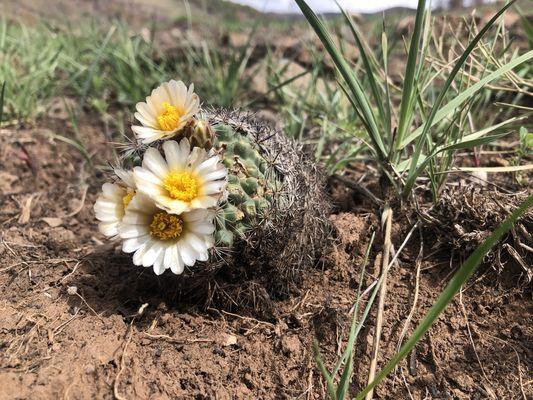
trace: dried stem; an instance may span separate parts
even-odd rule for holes
[[[384,243],[381,272],[383,281],[380,289],[376,322],[373,345],[373,351],[367,381],[369,385],[374,380],[376,371],[383,320],[384,306],[387,288],[387,277],[389,261],[392,246],[391,239],[392,215],[392,211],[388,203],[387,203],[382,214],[382,224],[384,227]],[[372,400],[373,390],[372,390],[366,395],[365,400]]]

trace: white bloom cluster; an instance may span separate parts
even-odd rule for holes
[[[189,139],[171,140],[199,113],[199,99],[192,84],[188,89],[183,82],[172,80],[154,89],[146,101],[137,103],[135,117],[143,126],[131,126],[138,141],[147,144],[162,140],[162,152],[156,147],[150,147],[145,151],[141,166],[137,166],[131,172],[119,168],[114,171],[117,177],[113,183],[105,183],[94,207],[96,218],[100,221],[99,228],[103,235],[122,239],[122,251],[133,254],[133,264],[152,268],[158,275],[169,269],[176,274],[183,273],[185,266],[193,266],[196,261],[208,261],[209,249],[214,246],[214,208],[223,200],[227,182],[227,172],[218,155],[199,147],[191,147]]]

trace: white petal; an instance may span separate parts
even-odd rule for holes
[[[119,228],[119,234],[122,239],[136,238],[137,237],[143,236],[149,234],[149,230],[148,226],[144,225],[132,225],[122,224]]]
[[[137,212],[143,214],[153,214],[157,209],[152,199],[148,196],[142,193],[137,193],[132,199],[129,204],[127,208],[127,212]]]
[[[165,248],[166,247],[162,246],[161,251],[155,260],[153,264],[153,269],[156,275],[161,275],[165,270],[164,264],[163,264],[165,253]]]
[[[203,188],[203,193],[206,195],[218,194],[222,192],[225,188],[226,186],[226,182],[224,181],[212,181],[207,183],[206,183]]]
[[[142,143],[147,144],[151,143],[155,141],[163,138],[169,135],[170,133],[158,130],[148,127],[133,125],[131,127],[132,131],[136,134],[137,138],[141,140]]]
[[[148,267],[154,265],[155,262],[160,254],[163,250],[163,248],[160,242],[156,240],[152,240],[152,244],[151,247],[146,250],[142,258],[142,264],[144,267]]]
[[[212,234],[215,230],[215,225],[209,222],[196,222],[198,223],[191,224],[189,229],[194,233],[198,235],[208,235]]]
[[[143,168],[148,169],[161,179],[164,179],[168,172],[168,166],[164,159],[157,149],[153,148],[148,148],[144,154],[143,163]]]
[[[207,247],[205,241],[195,234],[191,232],[190,232],[181,240],[186,241],[188,245],[198,253],[206,252],[207,251]]]
[[[185,109],[187,114],[191,114],[192,115],[196,114],[199,110],[200,100],[197,94],[192,94],[188,99]]]
[[[114,199],[118,200],[119,199],[121,200],[124,195],[126,194],[126,190],[119,186],[119,185],[112,183],[105,183],[102,187],[103,197],[110,199]]]
[[[134,189],[136,188],[133,173],[133,171],[130,171],[122,169],[116,168],[118,169],[114,169],[115,174],[119,177],[122,182],[128,187]]]
[[[108,237],[112,237],[117,235],[118,233],[118,228],[119,224],[116,220],[115,222],[103,222],[98,225],[99,229],[100,232],[104,235]]]
[[[140,266],[142,265],[142,260],[145,253],[152,245],[154,239],[150,239],[135,252],[133,257],[132,259],[134,264]]]
[[[171,80],[168,86],[169,92],[171,99],[173,105],[181,109],[183,109],[186,98],[183,94],[181,90],[181,86],[184,86],[183,82],[179,81]],[[186,95],[186,90],[185,93]]]
[[[190,206],[194,209],[198,209],[215,207],[216,206],[218,202],[217,198],[209,196],[202,196],[192,200]]]
[[[219,157],[217,156],[213,156],[204,161],[199,165],[196,167],[195,172],[201,175],[207,174],[208,173],[215,169],[219,161]]]
[[[157,115],[159,115],[164,111],[163,102],[171,103],[171,100],[168,94],[168,91],[166,87],[168,83],[164,83],[152,91],[150,99],[155,110]]]
[[[195,264],[196,260],[196,252],[184,241],[180,241],[176,244],[178,245],[179,253],[185,265],[189,266],[193,266]]]
[[[140,102],[136,104],[136,109],[138,113],[146,119],[149,120],[156,120],[157,116],[158,116],[153,107],[149,103],[145,102]]]
[[[131,253],[136,251],[146,243],[150,240],[150,235],[143,235],[145,236],[141,236],[129,239],[124,240],[124,241],[122,245],[122,251],[126,253]]]
[[[201,221],[203,220],[211,222],[214,218],[215,213],[211,210],[199,209],[197,209],[183,214],[182,216],[183,220],[184,220],[188,222]]]
[[[183,273],[184,269],[184,263],[180,255],[179,256],[179,251],[177,246],[172,246],[172,256],[175,261],[176,262],[171,265],[171,271],[175,274],[179,274]]]
[[[221,179],[226,177],[227,175],[227,169],[224,167],[222,167],[202,175],[202,178],[206,181],[213,181]]]
[[[146,116],[138,112],[137,112],[133,114],[135,115],[134,116],[143,126],[152,128],[156,130],[160,129],[159,128],[159,125],[156,119],[149,116]]]
[[[208,261],[209,257],[209,253],[207,251],[203,251],[205,252],[198,253],[197,258],[197,260],[203,262]]]
[[[207,157],[207,153],[204,148],[194,147],[191,152],[190,157],[189,155],[188,165],[190,169],[194,171]]]
[[[169,170],[182,170],[186,164],[187,160],[188,153],[183,153],[180,146],[177,141],[169,140],[163,143],[163,149],[165,154],[165,158],[168,164]]]
[[[152,222],[153,216],[150,214],[146,214],[138,212],[127,212],[123,218],[122,223],[126,225],[148,225]]]
[[[157,206],[158,207],[170,213],[175,214],[180,214],[190,209],[190,205],[182,201],[165,196],[157,195],[159,196],[154,196],[154,200]]]

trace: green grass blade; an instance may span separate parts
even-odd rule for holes
[[[527,118],[524,116],[520,117],[513,117],[502,122],[483,129],[473,133],[465,136],[461,138],[460,142],[469,141],[479,138],[498,129],[511,123],[517,122]]]
[[[386,157],[386,151],[369,102],[360,84],[354,75],[346,61],[339,50],[335,45],[331,36],[322,22],[314,12],[307,4],[305,0],[295,0],[297,4],[332,58],[339,72],[344,79],[353,96],[353,98],[360,109],[360,113],[366,126],[368,126],[368,133],[373,144],[379,160],[383,162]]]
[[[96,69],[101,59],[104,54],[104,51],[112,37],[116,29],[114,24],[109,30],[107,35],[104,40],[102,44],[96,53],[95,57],[89,68],[87,77],[85,81],[80,95],[81,99],[79,106],[78,111],[82,109],[86,101],[86,98],[90,89]]]
[[[50,133],[47,135],[52,139],[61,141],[70,145],[74,147],[84,158],[88,163],[91,167],[92,165],[92,160],[90,155],[84,146],[76,140],[71,139],[61,135]]]
[[[401,142],[412,121],[413,107],[415,104],[416,77],[418,54],[426,4],[425,0],[419,0],[418,3],[414,29],[410,44],[409,50],[401,102],[397,136],[397,141]]]
[[[332,378],[328,372],[325,366],[320,353],[318,342],[314,340],[313,347],[315,356],[315,360],[320,371],[326,381],[327,389],[329,395],[332,400],[336,400],[336,392]]]
[[[344,400],[349,387],[352,375],[353,369],[353,357],[351,356],[347,359],[347,364],[341,377],[338,388],[337,387],[336,398],[338,400]]]
[[[502,8],[499,12],[495,14],[470,43],[454,66],[443,86],[434,104],[431,109],[428,119],[424,124],[421,134],[418,138],[414,153],[405,188],[403,193],[405,197],[410,194],[410,191],[414,184],[417,169],[418,159],[423,149],[426,137],[436,115],[447,92],[454,81],[455,77],[481,39],[494,23],[516,0],[512,0]]]
[[[390,146],[390,152],[392,152],[394,143],[392,143],[393,139],[392,134],[392,101],[390,91],[389,79],[388,62],[388,53],[389,49],[387,36],[385,31],[385,27],[383,23],[381,38],[383,61],[383,65],[385,76],[384,84],[385,88],[385,120],[386,130],[389,136],[391,141]]]
[[[436,112],[434,118],[430,121],[429,119],[421,126],[399,143],[399,148],[403,148],[409,144],[414,140],[421,135],[424,130],[428,130],[435,125],[448,116],[458,107],[464,102],[471,98],[473,94],[474,94],[480,90],[487,84],[507,73],[519,65],[533,58],[533,50],[532,50],[516,58],[504,65],[466,89],[454,98],[448,103]]]
[[[486,144],[488,144],[509,134],[509,132],[501,134],[495,135],[460,141],[451,145],[441,146],[437,148],[426,158],[420,158],[419,156],[417,167],[415,172],[415,176],[418,176],[435,157],[441,152],[464,149],[467,149]],[[407,181],[405,186],[406,190],[411,190],[412,186],[409,185],[414,185],[415,180],[411,181]]]
[[[403,345],[399,351],[385,366],[380,372],[372,383],[371,383],[357,395],[356,400],[362,400],[368,392],[383,380],[416,345],[448,305],[456,294],[472,275],[480,264],[485,256],[489,251],[512,227],[515,223],[533,204],[533,195],[527,198],[488,238],[484,240],[468,258],[454,275],[437,300],[417,327],[407,342]]]
[[[384,122],[386,122],[386,113],[374,73],[374,69],[372,67],[369,59],[367,56],[367,51],[364,46],[360,35],[350,14],[336,1],[351,31],[358,48],[361,57],[368,81],[369,81],[371,90],[380,115],[380,119]],[[388,132],[390,136],[390,130]]]
[[[0,93],[0,125],[1,125],[3,117],[3,109],[4,103],[5,89],[6,83],[4,82],[3,81],[2,86]]]
[[[343,363],[345,363],[348,358],[350,358],[353,351],[353,347],[358,334],[364,322],[365,318],[362,318],[358,327],[357,321],[359,310],[361,292],[362,288],[362,284],[364,279],[364,273],[366,269],[367,264],[370,253],[375,237],[375,232],[373,232],[366,251],[365,254],[359,280],[356,303],[354,309],[350,331],[348,340],[346,348],[341,357],[336,364],[332,374],[335,377]]]

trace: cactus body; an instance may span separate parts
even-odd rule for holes
[[[256,145],[251,138],[235,131],[230,125],[220,124],[215,127],[216,138],[215,147],[222,156],[224,164],[228,170],[228,197],[220,212],[220,218],[216,219],[218,227],[215,239],[218,245],[227,246],[232,246],[237,237],[244,238],[247,232],[254,227],[265,222],[272,209],[276,194],[279,190],[281,185],[274,171],[269,168],[269,163],[259,151]]]

